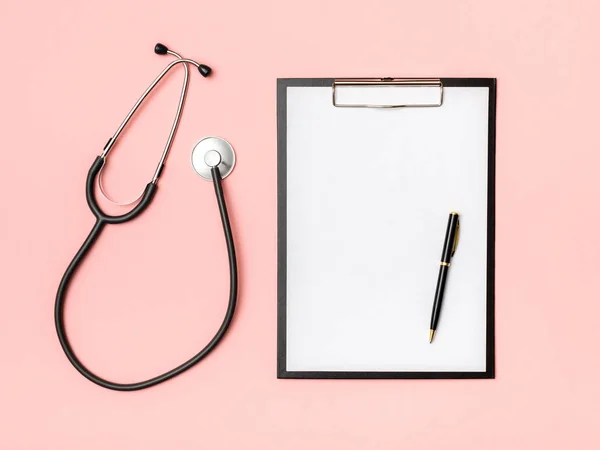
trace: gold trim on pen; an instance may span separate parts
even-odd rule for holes
[[[433,340],[435,335],[436,330],[434,330],[430,329],[429,338],[429,343],[432,343]]]
[[[440,262],[440,265],[448,267],[450,267],[450,263],[444,262]]]

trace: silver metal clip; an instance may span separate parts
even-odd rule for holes
[[[415,107],[440,107],[443,103],[443,85],[441,79],[434,79],[384,78],[370,78],[354,79],[349,78],[345,79],[335,79],[332,86],[332,101],[334,107],[367,108],[392,108]],[[438,88],[439,92],[432,101],[412,103],[407,103],[403,102],[399,103],[341,103],[339,100],[339,93],[335,94],[339,88],[354,87],[366,87],[381,87],[386,88],[395,87],[409,87]]]

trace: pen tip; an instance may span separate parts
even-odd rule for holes
[[[433,340],[435,335],[435,330],[431,330],[430,328],[429,339],[429,343],[432,343]]]

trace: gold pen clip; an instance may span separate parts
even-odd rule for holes
[[[453,246],[451,255],[454,256],[454,255],[456,251],[459,239],[460,233],[460,220],[457,213],[455,213],[457,216],[457,222],[456,229]]]

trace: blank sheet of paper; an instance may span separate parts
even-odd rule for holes
[[[445,87],[442,107],[393,109],[333,108],[331,87],[289,86],[287,90],[286,177],[285,365],[287,371],[340,372],[481,372],[486,370],[486,286],[488,235],[488,133],[489,87]],[[460,213],[460,240],[450,270],[435,343],[429,344],[429,326],[448,214],[452,211]],[[353,87],[359,99],[365,98],[367,88]]]

